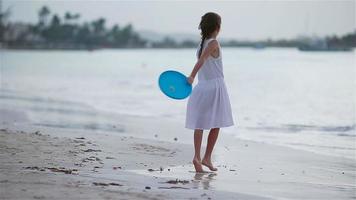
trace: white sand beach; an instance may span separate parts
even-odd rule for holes
[[[219,139],[213,159],[218,168],[218,173],[197,174],[193,172],[193,167],[190,162],[193,154],[193,146],[178,142],[166,142],[154,139],[144,139],[121,135],[92,133],[81,131],[73,131],[65,133],[59,129],[55,129],[21,126],[21,122],[11,123],[8,118],[7,122],[3,121],[0,133],[0,195],[1,199],[355,199],[355,193],[356,163],[351,159],[319,155],[314,153],[273,145],[237,139],[222,134]],[[15,112],[12,116],[19,116]]]
[[[153,173],[157,171],[169,171],[175,173],[172,167],[177,165],[188,164],[189,148],[184,148],[179,144],[173,144],[126,137],[100,137],[88,139],[83,137],[65,138],[54,137],[37,132],[33,133],[15,132],[2,129],[0,133],[0,153],[1,159],[0,172],[0,199],[178,199],[197,198],[232,199],[236,198],[253,199],[266,199],[257,196],[248,194],[209,190],[194,187],[194,182],[200,182],[193,179],[194,173],[190,179],[181,179],[177,182],[171,178],[156,177]],[[132,172],[135,168],[152,172],[152,175],[142,175]]]

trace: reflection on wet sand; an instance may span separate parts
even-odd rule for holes
[[[215,180],[215,178],[213,177],[217,176],[217,173],[212,173],[209,172],[205,173],[195,173],[194,177],[193,178],[193,187],[196,188],[202,187],[203,189],[207,190],[211,188],[210,183],[210,182]]]

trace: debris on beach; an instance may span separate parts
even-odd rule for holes
[[[101,152],[101,150],[97,149],[99,150],[92,149],[89,149],[85,150],[82,151],[86,152]]]
[[[41,131],[37,131],[33,133],[36,135],[42,136],[40,135],[43,135],[39,132]]]
[[[188,190],[191,188],[187,188],[178,186],[173,186],[169,187],[158,187],[158,189],[188,189]]]
[[[182,180],[177,179],[173,180],[169,180],[163,183],[174,184],[178,184],[179,183],[183,184],[187,184],[190,182],[187,180]]]
[[[113,170],[121,169],[123,168],[119,166],[117,167],[115,167],[114,165]]]
[[[77,174],[78,170],[76,169],[67,169],[63,167],[55,168],[57,167],[42,167],[34,166],[30,166],[28,167],[24,167],[24,169],[27,169],[41,171],[46,171],[46,169],[47,169],[53,172],[61,172],[67,174]]]
[[[27,166],[29,167],[24,167],[24,169],[35,170],[41,171],[45,171],[45,168],[34,166]]]
[[[110,183],[110,185],[115,186],[124,186],[122,184],[114,183]]]
[[[53,167],[49,167],[49,169],[47,166],[47,169],[53,172],[62,172],[66,174],[73,174],[73,172],[77,172],[79,170],[75,169],[66,169],[62,167],[58,168]]]
[[[86,139],[83,137],[76,137],[78,138],[74,138],[77,139]]]
[[[116,159],[114,157],[106,156],[108,157],[104,157],[107,159]]]
[[[102,160],[99,158],[94,156],[90,156],[90,157],[82,159],[82,162],[95,161],[99,161],[99,163],[102,164],[102,162],[100,162]]]
[[[231,169],[228,171],[237,171],[235,169]]]
[[[83,167],[84,165],[81,163],[74,163],[75,166]]]
[[[150,186],[146,186],[145,189],[151,189],[151,187]]]
[[[30,166],[28,167],[24,167],[24,169],[38,170],[40,168],[36,166]]]
[[[111,186],[109,185],[114,186],[124,186],[122,184],[114,183],[115,182],[107,183],[97,182],[93,182],[93,185],[98,186]]]
[[[176,137],[175,136],[174,141],[178,141],[178,138]]]

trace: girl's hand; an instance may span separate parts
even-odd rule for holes
[[[191,76],[189,76],[188,78],[187,76],[187,81],[189,84],[193,84],[194,80],[195,79]]]

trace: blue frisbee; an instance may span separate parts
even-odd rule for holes
[[[183,99],[189,96],[192,90],[192,86],[187,81],[187,77],[183,74],[179,72],[171,70],[170,70],[163,72],[159,77],[159,86],[162,92],[167,96],[174,99]]]

